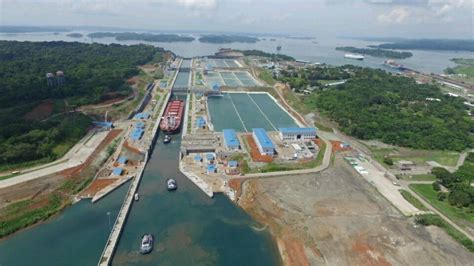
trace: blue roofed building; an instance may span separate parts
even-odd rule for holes
[[[140,128],[134,128],[130,134],[130,139],[131,137],[132,141],[137,141],[141,139],[144,133],[144,130]]]
[[[134,119],[146,120],[147,119],[151,116],[150,115],[148,112],[143,112],[135,114]]]
[[[234,129],[223,129],[224,143],[224,144],[227,149],[234,150],[240,149],[240,142],[238,138]]]
[[[279,128],[279,133],[281,140],[286,141],[308,140],[315,139],[317,136],[317,129],[313,127],[309,128],[287,127],[289,128]]]
[[[200,116],[201,117],[197,117],[196,122],[196,127],[199,128],[204,128],[206,124],[206,122],[205,118]]]
[[[262,155],[274,155],[275,153],[275,147],[273,143],[267,133],[263,128],[253,128],[252,131],[252,135],[256,143],[259,150]]]
[[[228,162],[228,166],[232,168],[234,168],[238,166],[238,162],[234,160],[232,160]]]
[[[120,156],[117,161],[119,164],[123,164],[124,165],[128,162],[128,158],[125,156]]]
[[[122,175],[123,171],[123,169],[118,167],[117,167],[113,169],[112,174],[113,175],[118,176]]]

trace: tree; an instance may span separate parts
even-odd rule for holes
[[[387,156],[385,158],[384,156],[383,162],[388,165],[391,166],[394,164],[393,159]]]
[[[440,191],[441,187],[440,189],[440,185],[437,181],[433,183],[432,186],[435,191]]]
[[[455,190],[451,192],[450,191],[448,198],[449,203],[452,205],[459,207],[466,207],[470,205],[472,201],[471,196],[469,193],[463,190]]]

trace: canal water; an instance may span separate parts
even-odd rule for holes
[[[236,206],[225,196],[217,194],[213,199],[209,198],[184,176],[178,171],[178,161],[180,142],[180,135],[174,135],[171,144],[162,144],[162,136],[160,136],[144,173],[139,189],[140,200],[133,203],[130,215],[125,226],[113,260],[113,265],[277,265],[281,264],[276,244],[268,232],[255,230],[261,226],[253,221],[246,213]],[[146,255],[142,255],[138,252],[141,238],[144,233],[151,233],[156,238],[153,253]],[[165,181],[169,177],[177,180],[178,190],[173,192],[166,191]]]
[[[163,135],[159,137],[145,170],[139,189],[140,201],[134,202],[120,239],[113,261],[113,265],[275,265],[281,264],[277,247],[269,232],[257,230],[262,226],[252,220],[250,216],[236,206],[225,196],[217,194],[213,199],[209,198],[178,171],[178,162],[180,143],[180,135],[174,135],[171,144],[163,144]],[[0,241],[0,266],[45,265],[96,265],[121,205],[129,185],[128,183],[93,205],[89,200],[82,200],[46,222],[32,227]],[[142,255],[138,253],[141,237],[145,232],[155,235],[155,244],[153,252],[147,255]],[[179,190],[172,192],[167,192],[164,181],[169,177],[176,178]]]
[[[0,241],[0,266],[14,266],[33,265],[37,266],[68,265],[96,265],[107,240],[111,228],[114,222],[124,198],[126,192],[130,183],[126,183],[103,199],[94,204],[87,200],[83,200],[76,204],[68,208],[63,212],[45,222],[19,232],[6,239]]]

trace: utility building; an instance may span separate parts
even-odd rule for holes
[[[55,86],[55,78],[53,73],[46,73],[47,85],[48,87],[52,87]]]
[[[63,71],[57,71],[56,74],[56,82],[58,86],[60,86],[64,84],[65,83],[65,79]]]
[[[274,155],[275,153],[275,148],[273,143],[269,137],[266,131],[262,128],[255,128],[253,129],[252,130],[252,135],[257,146],[259,150],[262,155]]]
[[[314,139],[317,137],[317,129],[315,128],[305,128],[291,127],[289,128],[279,128],[279,133],[281,140],[286,141],[309,140]]]
[[[236,150],[240,149],[240,143],[234,129],[223,129],[224,140],[224,144],[226,148],[232,150]]]

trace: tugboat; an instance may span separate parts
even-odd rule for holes
[[[138,201],[139,199],[139,194],[137,193],[135,193],[134,198],[135,201]]]
[[[175,190],[177,189],[177,185],[175,180],[170,178],[171,179],[167,179],[166,181],[167,189],[170,191]]]
[[[153,243],[154,239],[153,235],[150,234],[146,234],[142,236],[142,239],[140,247],[140,253],[143,254],[147,254],[151,252],[153,248]]]
[[[169,135],[165,135],[165,137],[163,141],[164,144],[167,144],[171,142],[171,137]]]

